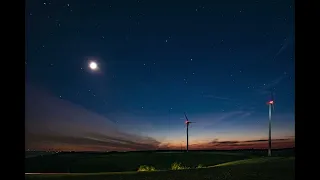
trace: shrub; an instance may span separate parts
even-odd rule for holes
[[[206,167],[202,164],[197,164],[199,165],[195,168],[204,168]]]
[[[171,165],[171,170],[176,170],[189,169],[189,167],[183,166],[181,163],[175,162]]]
[[[155,171],[156,170],[155,167],[151,166],[143,165],[141,165],[138,169],[137,171],[141,172],[142,171]]]

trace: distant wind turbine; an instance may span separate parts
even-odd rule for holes
[[[188,153],[188,144],[189,146],[188,138],[189,140],[188,135],[188,130],[190,122],[191,123],[195,123],[190,121],[189,121],[186,115],[186,113],[184,113],[186,119],[185,123],[187,127],[186,134],[187,132],[187,146],[186,144],[187,151]]]
[[[268,147],[268,156],[271,156],[271,123],[272,115],[272,111],[274,111],[274,101],[273,92],[271,92],[271,100],[268,101],[267,104],[269,107],[269,132]]]

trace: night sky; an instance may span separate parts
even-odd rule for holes
[[[190,120],[196,122],[190,126],[189,136],[190,149],[215,149],[266,148],[268,133],[268,107],[266,103],[271,97],[271,91],[274,95],[275,105],[273,120],[273,143],[275,148],[294,147],[295,122],[294,111],[294,60],[294,2],[290,0],[225,0],[213,1],[115,0],[65,0],[46,1],[28,0],[26,4],[26,58],[25,62],[26,78],[26,149],[41,150],[47,149],[60,150],[127,150],[180,149],[186,142],[184,111]],[[91,70],[88,65],[92,60],[98,64],[98,70]]]

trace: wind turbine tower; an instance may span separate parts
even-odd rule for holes
[[[190,121],[189,121],[186,115],[186,113],[184,113],[186,119],[185,123],[187,127],[186,132],[187,136],[187,140],[186,144],[187,142],[186,146],[186,150],[188,153],[188,144],[189,146],[188,138],[189,140],[188,135],[188,130],[190,122],[191,123],[195,123]]]
[[[270,158],[271,154],[271,126],[272,112],[274,109],[274,104],[273,95],[271,99],[271,100],[267,102],[267,103],[269,107],[269,131],[268,146],[268,155]]]

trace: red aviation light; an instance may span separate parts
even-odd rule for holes
[[[271,100],[266,104],[270,105],[268,104],[274,104],[274,102],[275,101]]]

